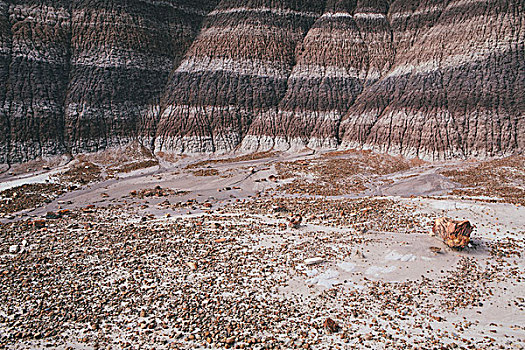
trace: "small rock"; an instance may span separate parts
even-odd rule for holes
[[[433,246],[429,247],[429,250],[432,252],[436,254],[441,253],[441,248]]]
[[[296,215],[292,217],[289,220],[290,227],[295,228],[299,228],[302,221],[302,217],[300,215]]]
[[[330,318],[328,318],[324,321],[323,326],[328,334],[336,333],[339,329],[339,327],[337,323]]]
[[[319,257],[315,257],[311,258],[305,259],[304,264],[307,265],[314,265],[322,263],[325,261],[323,258]]]
[[[355,254],[358,258],[364,259],[366,258],[364,254],[359,250],[357,250]]]
[[[42,228],[46,226],[46,221],[44,220],[34,220],[32,223],[35,228]]]
[[[282,212],[288,212],[288,210],[285,206],[281,205],[276,205],[272,206],[272,208],[273,212],[277,213]]]
[[[61,216],[54,212],[47,212],[46,216],[44,217],[47,219],[59,219],[60,217]]]
[[[197,268],[197,264],[194,262],[186,262],[186,266],[190,268],[190,270],[196,270]]]

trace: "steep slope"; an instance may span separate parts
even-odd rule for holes
[[[378,150],[431,159],[472,156],[488,156],[509,154],[518,150],[523,151],[525,144],[525,99],[524,95],[525,73],[525,23],[523,15],[525,6],[523,1],[450,1],[445,4],[433,2],[410,8],[397,1],[392,6],[388,15],[394,31],[394,41],[398,47],[395,63],[392,68],[381,80],[364,91],[343,121],[341,131],[345,146],[364,145]],[[407,34],[407,28],[415,27],[411,24],[421,18],[431,27],[418,30],[418,35]],[[414,44],[407,43],[411,36]]]
[[[177,66],[199,30],[203,17],[217,4],[212,1],[94,0],[50,1],[9,1],[0,3],[0,28],[1,52],[0,73],[3,77],[0,89],[0,97],[3,102],[0,111],[0,144],[3,161],[17,162],[43,155],[94,151],[140,138],[150,143],[155,134],[161,95],[173,67]]]
[[[2,25],[2,46],[9,50],[9,58],[4,60],[2,75],[3,92],[1,110],[3,117],[3,139],[7,141],[5,153],[10,160],[15,161],[27,160],[41,154],[55,154],[65,152],[63,135],[64,117],[63,103],[67,88],[69,56],[69,48],[68,44],[70,17],[67,1],[25,1],[8,4],[4,2],[3,6],[4,16],[8,17],[9,22]]]
[[[310,29],[301,45],[296,49],[296,63],[288,80],[286,94],[279,104],[279,108],[274,114],[262,115],[253,122],[249,136],[245,138],[242,147],[246,149],[277,148],[283,149],[308,147],[315,148],[333,148],[339,145],[338,129],[341,118],[362,91],[364,86],[378,79],[388,68],[393,55],[390,39],[390,29],[385,17],[387,7],[385,3],[364,1],[356,3],[349,1],[328,2],[323,14]]]
[[[233,150],[242,140],[254,119],[275,112],[286,91],[287,80],[295,62],[295,49],[317,17],[321,15],[323,4],[313,0],[301,1],[284,0],[280,1],[241,1],[225,0],[220,3],[216,9],[208,15],[205,25],[171,80],[166,93],[164,110],[159,124],[155,150],[187,152],[211,152]]]
[[[525,4],[523,0],[247,0],[0,0],[0,163],[18,162],[52,154],[89,152],[137,140],[154,150],[173,152],[214,152],[312,148],[362,147],[427,159],[503,155],[525,150]]]
[[[10,144],[9,137],[9,116],[5,108],[8,78],[9,74],[9,67],[11,59],[11,37],[8,10],[8,6],[4,1],[0,1],[0,164],[4,164],[8,162],[9,144]]]
[[[151,137],[155,129],[155,117],[151,115],[159,108],[159,99],[172,68],[179,63],[181,57],[187,49],[198,29],[206,8],[213,7],[213,2],[203,3],[192,1],[181,2],[131,1],[127,0],[115,1],[83,0],[74,4],[72,12],[71,74],[66,102],[66,134],[68,138],[68,144],[73,152],[92,151],[127,142],[140,135],[146,138]]]

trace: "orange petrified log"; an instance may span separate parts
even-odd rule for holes
[[[433,233],[440,236],[443,239],[444,243],[450,247],[457,248],[463,248],[469,243],[470,239],[470,235],[474,228],[468,220],[463,221],[459,221],[453,220],[449,218],[439,218],[435,220],[433,228]]]

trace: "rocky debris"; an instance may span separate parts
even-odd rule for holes
[[[273,206],[272,207],[272,211],[276,213],[286,213],[290,211],[285,207],[281,205],[275,205]]]
[[[324,321],[323,326],[324,328],[328,334],[330,334],[338,332],[339,328],[340,328],[338,324],[333,320],[330,318],[328,318]]]
[[[143,201],[125,199],[105,207],[87,203],[83,208],[54,210],[58,218],[41,220],[28,219],[0,224],[0,329],[0,346],[65,348],[69,347],[186,349],[203,348],[305,349],[364,348],[414,349],[419,348],[503,348],[523,343],[518,329],[498,324],[497,333],[488,332],[476,316],[492,303],[505,298],[515,309],[524,307],[522,299],[512,299],[502,288],[518,288],[524,277],[520,267],[524,247],[522,239],[496,239],[485,242],[475,255],[469,249],[450,254],[434,254],[427,244],[417,245],[431,218],[422,214],[418,205],[392,198],[332,198],[291,196],[273,189],[251,197],[226,202],[210,197],[198,203],[194,198],[171,204],[165,198]],[[385,262],[399,265],[396,278],[372,278],[367,271],[384,258],[377,256],[377,243],[388,249],[419,249],[416,263],[405,261]],[[310,223],[299,231],[285,228],[289,213],[304,218]],[[446,271],[428,271],[406,279],[421,263],[433,267],[444,263]],[[179,206],[197,211],[190,215],[169,212]],[[25,238],[28,242],[25,251],[20,249]],[[216,210],[199,210],[208,205]]]
[[[462,187],[452,191],[452,194],[459,197],[474,197],[478,200],[498,202],[503,200],[508,203],[513,203],[521,205],[525,205],[525,156],[516,155],[500,159],[476,162],[463,167],[459,169],[445,169],[441,173],[456,182],[460,183]]]
[[[43,217],[47,220],[56,220],[62,218],[62,217],[67,215],[70,214],[71,211],[68,209],[61,209],[56,212],[52,212],[52,211],[46,213],[45,217]]]
[[[304,264],[307,265],[315,265],[323,263],[326,260],[320,257],[314,257],[312,258],[305,259]]]
[[[21,243],[22,244],[16,244],[9,246],[9,253],[12,254],[18,254],[18,253],[22,254],[26,250],[28,243],[26,239],[23,239]]]
[[[134,190],[130,192],[130,196],[139,198],[144,199],[142,198],[155,197],[165,197],[175,195],[181,195],[189,192],[177,190],[167,188],[163,188],[159,185],[152,189]],[[170,205],[169,200],[166,201],[160,204],[168,206]]]
[[[102,170],[101,167],[93,163],[86,161],[80,161],[71,165],[68,170],[58,175],[58,178],[61,183],[69,183],[73,184],[84,185],[102,180],[102,176],[101,174]]]
[[[219,159],[214,159],[201,161],[190,164],[184,168],[186,169],[194,169],[208,167],[212,165],[234,163],[243,162],[263,159],[278,156],[281,152],[269,151],[264,152],[255,152],[235,157],[230,157]]]
[[[137,170],[157,166],[159,162],[155,155],[147,148],[138,142],[136,141],[132,141],[122,146],[115,147],[94,153],[84,154],[80,154],[75,157],[77,162],[95,164],[99,167],[104,178],[105,179],[118,177],[118,173],[128,173]]]
[[[86,206],[81,209],[84,213],[92,213],[96,211],[96,206],[92,204]]]
[[[298,229],[301,225],[303,219],[302,216],[298,215],[294,215],[288,219],[289,225],[292,228]]]
[[[384,154],[377,154],[367,151],[350,150],[346,151],[329,152],[312,159],[289,162],[279,162],[276,166],[280,179],[292,179],[280,186],[280,189],[292,194],[299,194],[333,196],[364,192],[371,186],[385,181],[380,178],[385,175],[407,170],[425,164],[417,159],[409,160]]]
[[[429,250],[434,253],[437,254],[441,253],[441,248],[439,247],[432,246],[428,248],[430,249]]]
[[[344,345],[362,349],[373,344],[395,349],[435,346],[446,347],[452,342],[461,347],[484,348],[502,344],[509,338],[488,339],[473,335],[479,330],[474,322],[458,321],[452,329],[456,332],[470,331],[470,337],[454,336],[448,328],[435,335],[435,322],[450,323],[443,310],[461,312],[492,300],[488,291],[495,291],[489,281],[499,282],[522,278],[523,272],[500,263],[497,259],[515,259],[514,251],[522,252],[524,242],[492,242],[494,253],[482,269],[473,258],[465,258],[436,280],[425,278],[403,282],[361,280],[359,289],[343,285],[334,286],[319,293],[307,295],[285,292],[290,282],[303,277],[297,260],[305,262],[307,271],[324,270],[324,264],[306,265],[310,253],[315,252],[334,261],[353,256],[356,247],[366,247],[375,239],[373,233],[367,240],[341,232],[302,232],[301,243],[292,231],[280,234],[281,244],[261,245],[269,237],[275,237],[275,225],[248,213],[178,218],[168,221],[130,223],[137,213],[134,206],[114,206],[90,212],[72,211],[69,217],[55,220],[43,230],[22,222],[0,224],[0,251],[8,252],[12,245],[20,246],[22,237],[31,236],[31,254],[21,253],[0,256],[1,305],[5,314],[0,315],[0,326],[7,331],[0,335],[0,344],[34,342],[40,346],[66,347],[80,340],[85,346],[163,348],[191,349],[197,346],[211,348],[253,347],[280,348],[333,348]],[[336,310],[338,322],[334,321],[332,310]]]
[[[47,223],[46,224],[46,220],[35,220],[31,222],[34,227],[37,228],[41,228],[45,227]]]
[[[158,160],[153,159],[149,159],[149,160],[138,161],[125,164],[118,167],[114,167],[114,166],[109,169],[109,173],[111,174],[124,173],[128,173],[136,170],[143,169],[155,166],[158,166],[159,164]]]
[[[61,195],[66,192],[66,188],[59,184],[47,183],[49,184],[28,184],[16,187],[0,192],[0,214],[6,214],[18,212],[23,210],[35,208],[50,202]]]
[[[219,171],[216,169],[201,169],[192,172],[194,176],[204,176],[202,177],[211,176],[215,176],[219,175]]]
[[[300,349],[373,348],[400,349],[478,349],[517,348],[523,343],[521,314],[525,306],[522,296],[524,245],[520,216],[524,208],[513,204],[450,200],[447,195],[430,199],[416,196],[411,198],[359,196],[292,195],[275,186],[262,191],[254,180],[275,172],[276,159],[255,162],[258,176],[249,176],[250,163],[240,170],[237,164],[222,164],[220,169],[234,168],[239,179],[211,181],[204,189],[196,189],[193,196],[175,197],[153,196],[142,199],[124,194],[147,183],[194,186],[193,169],[177,169],[177,164],[149,172],[83,188],[24,217],[21,213],[0,222],[0,348],[107,348],[184,349],[207,348]],[[474,219],[479,228],[471,249],[456,250],[434,247],[436,240],[426,234],[436,215]],[[405,169],[384,177],[398,179],[420,172],[439,171],[462,166],[455,163]],[[360,157],[352,152],[336,152],[323,159],[315,154],[299,158],[319,161]],[[288,218],[299,215],[307,224],[299,230],[288,228]],[[85,159],[105,170],[108,165],[93,159]],[[111,200],[99,198],[101,192],[109,193]],[[227,186],[232,192],[216,193]],[[233,193],[236,184],[244,190]],[[502,178],[502,185],[513,186]],[[520,170],[512,167],[508,173]]]
[[[458,221],[448,218],[439,218],[435,220],[432,230],[434,234],[439,236],[444,242],[447,246],[454,248],[465,248],[470,241],[470,235],[474,228],[468,220],[464,221]]]
[[[356,250],[354,255],[358,258],[361,259],[366,259],[366,257],[362,252],[361,250]]]
[[[219,223],[215,222],[211,224],[211,227],[214,229],[221,229],[224,227]]]
[[[357,199],[331,199],[321,198],[314,200],[307,197],[303,198],[271,197],[274,192],[270,192],[268,197],[256,198],[252,200],[226,206],[226,210],[237,213],[245,213],[281,216],[283,213],[275,213],[272,208],[276,206],[282,206],[290,212],[305,218],[312,224],[321,224],[333,227],[350,227],[354,229],[361,229],[366,226],[368,231],[393,232],[428,232],[420,227],[419,218],[413,216],[409,206],[401,206],[397,203],[388,199],[367,198]]]
[[[189,269],[190,267],[190,270],[196,270],[197,268],[197,264],[194,262],[187,262],[186,265]]]
[[[170,208],[172,206],[170,201],[168,200],[170,199],[167,199],[157,205],[162,208]]]
[[[60,217],[60,215],[54,212],[47,212],[45,216],[46,219],[52,219],[50,220],[59,219]]]

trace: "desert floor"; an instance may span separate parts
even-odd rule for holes
[[[525,345],[525,157],[516,156],[498,160],[441,162],[433,163],[359,151],[290,154],[274,152],[206,158],[153,155],[137,145],[90,155],[36,161],[3,170],[0,177],[0,348],[117,349],[198,349],[202,348],[305,349],[523,349]],[[476,226],[468,248],[453,250],[430,233],[434,219],[444,216],[469,221]],[[299,227],[288,225],[292,216],[303,218]]]

